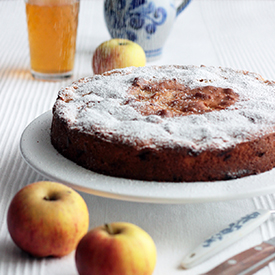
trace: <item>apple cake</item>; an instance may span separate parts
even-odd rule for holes
[[[60,90],[53,108],[53,116],[51,130],[51,142],[58,152],[79,165],[96,172],[111,176],[152,181],[162,181],[183,182],[227,180],[260,173],[272,169],[275,165],[275,82],[264,80],[259,74],[225,68],[199,66],[168,66],[150,66],[115,70],[99,75],[83,78]]]

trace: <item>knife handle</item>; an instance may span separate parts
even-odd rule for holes
[[[240,253],[229,259],[210,271],[204,274],[205,275],[250,275],[261,269],[265,266],[270,262],[275,259],[275,248],[273,245],[263,242],[263,243]]]
[[[193,267],[198,264],[206,260],[240,239],[249,233],[269,218],[272,212],[273,211],[262,209],[258,209],[251,213],[246,215],[231,223],[221,230],[215,234],[209,237],[201,244],[192,251],[182,260],[181,265],[185,269]]]

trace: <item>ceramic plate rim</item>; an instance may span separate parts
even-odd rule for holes
[[[79,166],[71,161],[65,158],[54,149],[50,141],[50,131],[52,116],[51,111],[47,111],[35,119],[26,127],[21,136],[20,143],[20,151],[22,156],[26,163],[36,171],[50,180],[61,182],[80,191],[98,196],[119,200],[152,203],[167,203],[171,204],[190,203],[198,203],[248,198],[274,192],[275,190],[275,169],[261,174],[233,180],[210,182],[193,182],[189,183],[183,182],[179,183],[167,182],[161,183],[126,179],[107,176],[96,173]]]

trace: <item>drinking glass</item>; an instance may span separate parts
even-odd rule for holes
[[[78,21],[79,5],[79,0],[25,0],[28,30],[31,72],[34,78],[49,80],[56,80],[72,76],[74,64]]]

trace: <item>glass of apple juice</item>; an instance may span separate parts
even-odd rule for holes
[[[72,76],[74,64],[77,32],[79,7],[79,0],[25,0],[29,42],[30,56],[31,72],[34,78],[48,80],[54,80],[63,79]]]

